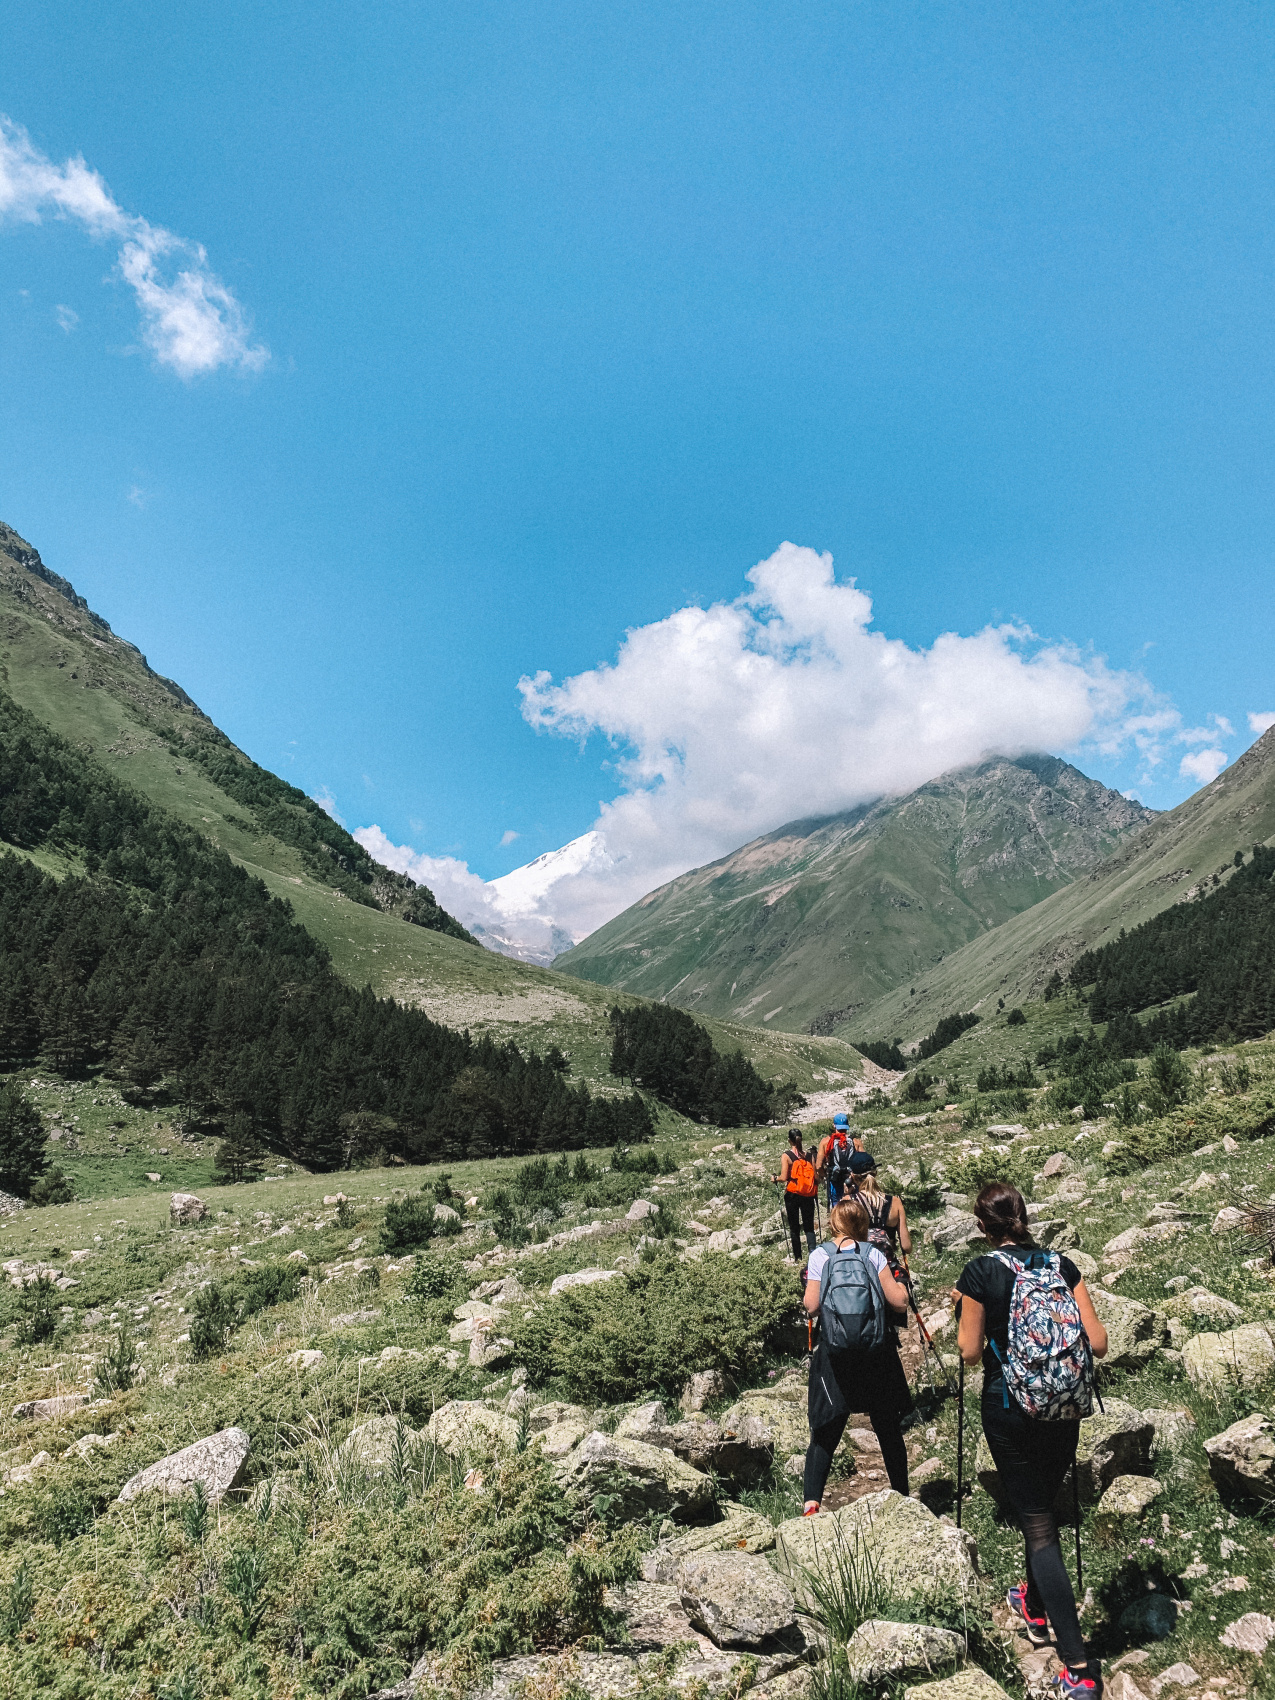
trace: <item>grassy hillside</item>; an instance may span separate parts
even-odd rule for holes
[[[1151,813],[1052,757],[1027,757],[1017,761],[997,760],[942,776],[903,799],[890,799],[828,819],[794,822],[652,893],[559,958],[556,968],[705,1014],[761,1024],[857,1033],[859,1011],[886,992],[927,973],[938,961],[1092,869],[1151,818]]]
[[[937,963],[921,976],[883,996],[836,1030],[861,1038],[890,1037],[916,1038],[931,1030],[939,1017],[956,1009],[985,1009],[1001,997],[1009,1006],[1038,996],[1055,969],[1065,975],[1081,952],[1097,947],[1175,903],[1199,894],[1204,881],[1230,870],[1235,852],[1275,838],[1275,730],[1271,730],[1214,781],[1173,810],[1154,818],[1138,836],[1074,883]]]
[[[283,786],[233,748],[179,686],[152,671],[137,648],[115,634],[12,530],[0,526],[0,685],[47,726],[82,749],[121,781],[200,832],[291,904],[299,922],[329,948],[336,971],[352,984],[422,1007],[434,1020],[543,1051],[556,1042],[571,1058],[575,1075],[590,1081],[607,1080],[606,1012],[616,999],[602,988],[496,955],[452,933],[402,919],[414,900],[412,884],[372,864],[371,883],[358,878],[363,850],[308,800],[278,802]],[[795,1078],[803,1089],[828,1085],[828,1072],[856,1075],[860,1060],[844,1041],[769,1034],[712,1023],[717,1048],[743,1048],[767,1079]],[[45,870],[60,875],[72,864],[54,851],[24,851]],[[228,793],[212,774],[255,785],[246,802]]]

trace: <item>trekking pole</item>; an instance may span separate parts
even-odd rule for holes
[[[1072,1471],[1073,1501],[1077,1579],[1076,1591],[1078,1599],[1083,1597],[1083,1574],[1082,1570],[1080,1516],[1078,1484],[1078,1472],[1075,1460],[1073,1459]]]
[[[956,1517],[956,1523],[959,1530],[962,1526],[963,1460],[965,1364],[958,1347],[959,1364],[958,1377],[958,1408]],[[959,1304],[957,1310],[957,1320],[959,1329]]]

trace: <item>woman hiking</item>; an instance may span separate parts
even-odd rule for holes
[[[800,1130],[794,1126],[788,1132],[788,1148],[781,1158],[779,1172],[771,1179],[784,1187],[784,1203],[791,1240],[793,1260],[800,1265],[802,1259],[801,1233],[804,1229],[807,1252],[814,1253],[816,1246],[814,1224],[817,1183],[814,1164],[803,1148]]]
[[[1077,1267],[1066,1257],[1034,1246],[1022,1195],[1011,1184],[997,1180],[981,1189],[973,1211],[992,1250],[968,1262],[953,1289],[960,1355],[967,1366],[982,1362],[984,1374],[981,1402],[982,1425],[1006,1498],[1024,1533],[1027,1576],[1007,1594],[1007,1604],[1037,1647],[1048,1643],[1051,1625],[1062,1668],[1053,1681],[1061,1700],[1100,1700],[1103,1686],[1100,1664],[1088,1656],[1080,1631],[1074,1592],[1061,1552],[1053,1504],[1075,1460],[1081,1417],[1092,1409],[1092,1358],[1105,1356],[1108,1340]]]
[[[912,1239],[902,1198],[885,1192],[877,1179],[875,1159],[869,1153],[856,1150],[850,1160],[850,1190],[864,1207],[868,1221],[868,1239],[892,1260],[900,1249],[906,1257],[912,1251]]]
[[[878,1439],[890,1486],[906,1496],[908,1489],[908,1462],[900,1418],[913,1407],[899,1353],[897,1337],[887,1320],[887,1308],[906,1309],[906,1291],[890,1273],[884,1253],[867,1243],[868,1219],[861,1202],[853,1198],[840,1201],[830,1213],[831,1240],[817,1249],[810,1258],[804,1302],[807,1312],[820,1317],[820,1334],[810,1371],[808,1408],[811,1434],[804,1469],[804,1516],[818,1513],[833,1458],[851,1412],[865,1412]]]

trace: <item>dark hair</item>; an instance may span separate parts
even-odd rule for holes
[[[982,1188],[974,1204],[974,1214],[980,1226],[991,1240],[998,1241],[1010,1239],[1019,1244],[1030,1244],[1031,1238],[1026,1206],[1020,1192],[1010,1183],[1003,1181],[992,1181]]]
[[[799,1128],[795,1127],[791,1127],[788,1132],[788,1141],[790,1145],[795,1144],[800,1150],[802,1147],[802,1137]]]

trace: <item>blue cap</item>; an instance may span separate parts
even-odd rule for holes
[[[839,1113],[834,1115],[833,1122],[834,1127],[845,1128],[849,1126],[849,1117],[844,1113]]]

